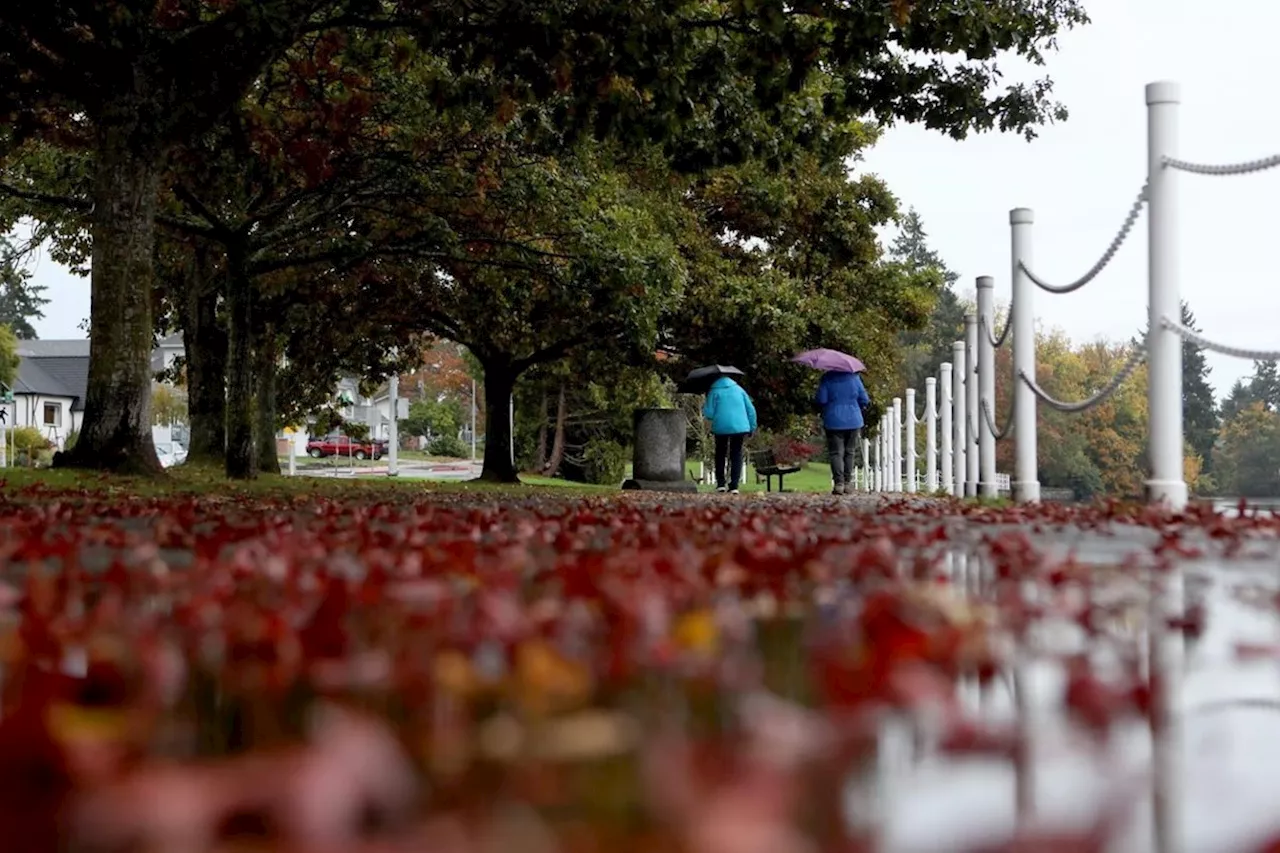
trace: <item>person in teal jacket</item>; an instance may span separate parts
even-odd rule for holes
[[[710,386],[703,410],[704,417],[711,422],[711,430],[715,437],[715,470],[717,491],[738,493],[742,470],[744,439],[757,430],[757,414],[753,402],[747,392],[731,378],[721,376]],[[726,462],[730,463],[731,469],[726,483]]]

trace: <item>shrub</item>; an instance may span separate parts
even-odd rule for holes
[[[65,440],[63,446],[64,451],[69,451],[73,449],[78,439],[79,434],[79,430],[72,430],[67,436]]]
[[[585,446],[583,455],[585,462],[584,471],[586,482],[602,485],[620,485],[625,477],[627,458],[626,449],[615,442],[603,439],[593,439]]]
[[[781,465],[788,465],[803,464],[815,456],[821,449],[818,445],[802,440],[786,436],[782,436],[775,439],[772,444],[772,450],[776,461]]]
[[[36,427],[24,426],[11,430],[11,438],[15,459],[13,460],[16,465],[34,467],[42,461],[42,457],[52,449],[53,445]]]
[[[433,439],[428,446],[428,454],[435,456],[453,458],[467,458],[470,454],[470,448],[454,435],[442,435]]]

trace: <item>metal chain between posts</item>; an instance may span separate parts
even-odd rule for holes
[[[1209,340],[1199,333],[1167,317],[1162,317],[1162,324],[1165,328],[1174,331],[1184,339],[1191,342],[1200,348],[1233,357],[1257,361],[1265,361],[1280,360],[1280,350],[1274,351],[1255,350],[1224,345]]]
[[[1004,440],[1010,435],[1013,427],[1014,407],[1010,407],[1004,428],[997,430],[992,412],[990,407],[986,401],[982,401],[982,411],[989,430],[990,430],[996,441]]]
[[[1012,324],[1012,312],[1006,319],[1006,324],[998,337],[993,337],[985,317],[980,318],[980,324],[985,331],[988,340],[995,349],[999,349],[1005,342],[1011,330]]]
[[[1020,370],[1019,377],[1036,396],[1048,406],[1062,412],[1075,413],[1086,411],[1103,402],[1115,393],[1119,388],[1146,359],[1145,346],[1138,346],[1134,351],[1127,362],[1110,382],[1097,393],[1085,400],[1073,403],[1066,403],[1053,398],[1038,385],[1033,379]]]
[[[1032,282],[1045,291],[1057,294],[1070,293],[1083,287],[1093,280],[1112,260],[1129,235],[1147,200],[1147,184],[1144,183],[1128,213],[1117,235],[1097,263],[1079,279],[1066,285],[1052,285],[1037,277],[1021,260],[1019,266]]]
[[[1181,171],[1202,175],[1219,176],[1232,176],[1248,174],[1267,170],[1280,165],[1280,154],[1264,158],[1235,164],[1216,165],[1198,164],[1165,156],[1162,162],[1167,167]]]

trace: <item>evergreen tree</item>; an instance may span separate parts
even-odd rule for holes
[[[7,325],[19,339],[34,340],[37,336],[31,321],[43,318],[43,307],[50,301],[42,296],[46,288],[31,282],[29,273],[18,263],[15,250],[5,237],[0,234],[0,325]]]
[[[922,388],[927,377],[936,375],[940,365],[951,359],[953,341],[963,338],[965,308],[951,286],[960,276],[947,267],[938,254],[928,244],[928,236],[919,213],[913,207],[902,219],[899,233],[890,247],[890,257],[917,272],[934,273],[937,277],[936,300],[928,321],[922,329],[904,331],[898,335],[903,352],[903,382],[907,387]]]
[[[1254,374],[1250,384],[1252,396],[1254,400],[1263,404],[1267,411],[1273,412],[1280,412],[1280,373],[1276,360],[1254,362]]]
[[[1218,413],[1213,391],[1208,378],[1210,369],[1207,364],[1203,349],[1185,338],[1182,343],[1182,371],[1183,403],[1182,407],[1185,439],[1206,466],[1206,471],[1210,470],[1213,448],[1217,439],[1219,426]],[[1187,303],[1183,302],[1181,306],[1181,324],[1187,328],[1200,332],[1195,318]]]

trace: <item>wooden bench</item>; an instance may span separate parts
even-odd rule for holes
[[[752,465],[755,470],[755,483],[760,483],[763,476],[767,491],[772,491],[772,477],[777,475],[779,482],[779,492],[784,492],[784,475],[796,473],[801,470],[801,466],[787,466],[779,465],[772,450],[767,450],[751,451],[750,456]]]

